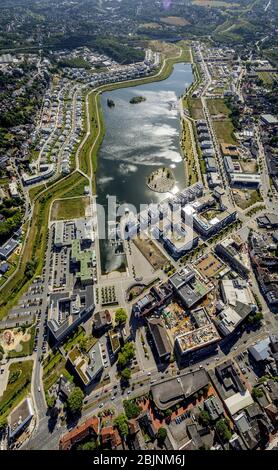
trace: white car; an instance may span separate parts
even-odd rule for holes
[[[102,402],[99,406],[99,408],[102,408],[104,405]]]
[[[38,390],[38,392],[41,392],[41,389],[39,385]]]
[[[115,398],[115,396],[113,396],[112,395],[111,400],[114,400]]]

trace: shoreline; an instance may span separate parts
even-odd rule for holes
[[[102,93],[113,91],[117,89],[128,88],[143,85],[141,84],[162,81],[168,78],[172,72],[175,64],[180,63],[186,63],[191,65],[194,78],[193,84],[195,81],[195,76],[193,70],[194,63],[188,61],[187,52],[192,50],[180,47],[179,55],[164,59],[160,70],[154,75],[133,80],[129,80],[112,84],[102,85],[96,89],[90,90],[88,92],[85,96],[85,100],[93,100],[90,111],[88,104],[89,117],[88,121],[90,124],[90,133],[79,152],[80,155],[88,139],[95,139],[91,147],[87,151],[85,156],[86,166],[91,168],[90,174],[88,175],[92,180],[92,184],[93,194],[96,194],[97,181],[96,176],[97,168],[98,152],[104,138],[106,130],[103,115],[103,109],[99,98]],[[92,119],[96,115],[97,119],[97,127],[98,133],[92,135]],[[82,159],[79,160],[79,165],[82,170]]]

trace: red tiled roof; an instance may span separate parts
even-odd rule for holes
[[[85,422],[80,425],[76,427],[71,431],[63,436],[60,440],[60,444],[59,446],[61,450],[69,450],[74,444],[83,439],[87,436],[93,433],[98,435],[99,429],[99,418],[95,416],[88,418]]]
[[[101,437],[102,444],[111,443],[111,447],[114,448],[115,448],[121,444],[121,439],[118,430],[112,426],[108,426],[103,428],[102,428],[100,433]]]

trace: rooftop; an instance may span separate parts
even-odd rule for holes
[[[191,352],[198,349],[209,345],[215,342],[220,340],[220,337],[214,325],[211,323],[201,327],[197,329],[177,336],[176,341],[179,347],[182,354],[187,352]]]
[[[168,408],[173,406],[186,398],[192,395],[197,391],[206,386],[209,382],[207,374],[205,370],[199,370],[194,372],[185,374],[162,381],[151,386],[151,390],[154,402],[158,408],[164,410]]]

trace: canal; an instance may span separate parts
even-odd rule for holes
[[[134,87],[118,89],[101,94],[101,102],[105,125],[105,136],[98,154],[97,187],[97,202],[107,208],[107,195],[116,196],[117,204],[132,204],[139,210],[140,204],[148,204],[152,202],[158,202],[164,195],[151,191],[146,184],[146,180],[153,170],[163,166],[172,168],[177,183],[175,190],[182,189],[185,185],[185,171],[180,146],[180,135],[181,129],[178,99],[193,80],[191,64],[179,63],[174,66],[172,73],[166,80],[144,84]],[[124,269],[125,260],[123,255],[115,254],[115,248],[105,241],[100,242],[102,273]],[[141,103],[131,104],[129,100],[135,96],[142,96],[147,99]],[[108,99],[115,103],[115,107],[110,107],[106,104]]]

